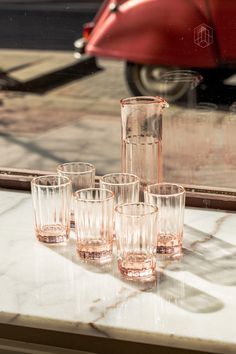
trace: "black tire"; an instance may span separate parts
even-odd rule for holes
[[[203,84],[204,82],[209,85],[219,84],[223,85],[225,80],[231,76],[235,74],[235,70],[231,69],[219,68],[216,68],[212,69],[196,69],[203,77]]]
[[[236,70],[230,69],[220,68],[215,69],[199,69],[198,72],[202,75],[203,79],[198,90],[198,101],[206,101],[228,106],[232,104],[235,100],[236,90],[234,85],[232,86],[230,85],[230,81],[225,81],[233,75],[235,74]]]
[[[137,96],[149,96],[147,95],[156,96],[164,96],[169,102],[173,102],[181,100],[185,96],[189,89],[189,84],[179,82],[169,87],[168,92],[166,92],[166,87],[163,86],[163,82],[157,80],[159,75],[160,76],[167,72],[178,70],[178,68],[169,68],[158,66],[137,64],[135,63],[127,62],[125,68],[125,76],[128,87],[132,95]],[[157,72],[156,76],[153,75]]]

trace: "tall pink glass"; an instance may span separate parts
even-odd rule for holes
[[[140,179],[140,183],[141,191],[148,184],[156,183],[162,181],[162,116],[164,108],[168,107],[167,101],[159,97],[145,96],[125,98],[121,100],[121,113],[122,127],[121,131],[122,149],[122,172],[131,173],[137,175]]]
[[[182,255],[183,228],[184,222],[185,196],[185,191],[183,187],[179,185],[171,183],[161,183],[159,184],[149,185],[144,193],[145,202],[156,206],[159,210],[158,217],[158,236],[156,249],[160,260],[168,258],[169,259],[179,259]]]
[[[35,227],[36,235],[39,241],[47,243],[58,243],[65,242],[69,239],[70,225],[70,209],[72,192],[71,191],[71,182],[69,178],[54,174],[45,176],[36,177],[32,180],[31,185],[35,222]]]
[[[75,193],[75,220],[77,240],[77,250],[79,257],[86,261],[94,261],[100,263],[106,262],[112,260],[113,236],[114,199],[114,194],[111,190],[96,188],[81,189]]]

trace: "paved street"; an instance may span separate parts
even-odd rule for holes
[[[123,79],[123,67],[121,63],[103,60],[99,64],[106,67],[105,71],[54,89],[44,95],[3,91],[0,96],[0,131],[1,137],[0,142],[1,152],[0,165],[7,167],[32,168],[46,170],[53,170],[58,162],[77,160],[88,161],[96,165],[98,174],[120,169],[120,113],[119,99],[129,95]],[[31,72],[36,64],[38,53],[31,52],[18,52],[17,60],[10,60],[15,52],[9,51],[2,51],[2,57],[6,58],[0,66],[4,69],[11,71],[11,67],[24,66],[24,55],[26,63],[32,63]],[[28,78],[27,67],[22,69],[14,70],[10,73],[11,77],[24,79],[24,72]],[[61,53],[60,62],[73,60],[73,54]],[[44,59],[44,64],[52,61],[53,53],[48,52]]]

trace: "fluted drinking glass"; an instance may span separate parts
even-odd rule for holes
[[[69,178],[71,180],[72,184],[72,188],[73,198],[75,192],[78,190],[87,188],[91,188],[95,186],[95,168],[93,164],[82,162],[71,162],[67,163],[61,164],[57,166],[57,172],[60,176],[64,176]],[[71,227],[74,227],[74,198],[73,199],[72,197],[71,210]]]
[[[111,190],[114,194],[115,201],[115,205],[118,204],[131,203],[138,202],[139,200],[139,178],[135,175],[127,173],[112,173],[104,175],[100,179],[100,184],[101,188],[107,189]]]
[[[104,175],[100,179],[100,187],[102,188],[111,190],[114,194],[115,207],[118,204],[133,203],[139,201],[139,179],[136,175],[125,173],[112,173]],[[115,241],[115,220],[114,218],[113,236]]]
[[[31,185],[35,222],[36,235],[38,240],[47,243],[58,243],[67,241],[69,237],[70,227],[70,208],[72,192],[71,183],[70,179],[66,177],[55,175],[37,177],[32,180]]]
[[[182,254],[183,228],[184,219],[185,197],[185,191],[183,187],[179,185],[170,183],[161,183],[159,184],[149,185],[144,193],[145,202],[156,205],[159,211],[158,218],[158,235],[156,249],[157,254],[165,256],[165,258],[179,258]]]
[[[131,280],[141,280],[145,281],[154,279],[156,275],[156,256],[157,232],[157,220],[158,210],[155,206],[143,203],[130,203],[117,205],[115,209],[117,250],[118,254],[118,267],[122,276]]]
[[[77,238],[77,252],[80,257],[85,260],[102,262],[111,260],[112,256],[113,242],[113,227],[114,205],[114,195],[112,191],[98,188],[91,188],[77,191],[75,194],[75,226]]]

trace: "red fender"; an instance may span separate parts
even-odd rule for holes
[[[195,43],[194,38],[194,29],[203,24],[210,26],[206,14],[206,1],[202,0],[130,0],[125,2],[121,2],[116,12],[109,11],[109,2],[97,21],[94,29],[91,34],[86,48],[86,52],[93,55],[119,59],[144,64],[153,64],[169,66],[190,67],[217,67],[217,61],[214,42],[206,47],[202,47]]]

